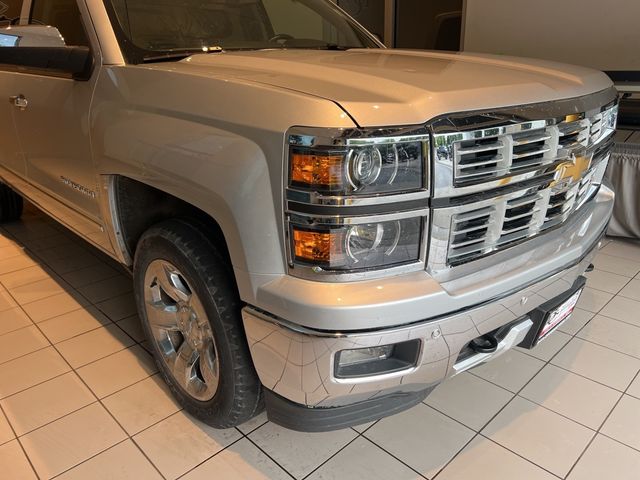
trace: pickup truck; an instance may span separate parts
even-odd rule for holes
[[[219,428],[240,424],[266,408],[269,419],[288,428],[312,432],[337,429],[390,415],[419,403],[443,380],[487,361],[516,346],[532,349],[572,313],[612,211],[614,194],[604,179],[616,125],[618,98],[610,80],[599,71],[562,64],[497,56],[388,49],[334,4],[324,0],[9,0],[0,30],[0,189],[0,221],[18,220],[25,198],[131,270],[140,319],[163,377],[185,410]]]

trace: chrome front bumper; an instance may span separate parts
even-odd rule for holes
[[[492,359],[521,342],[532,325],[527,313],[570,289],[578,277],[584,273],[595,256],[595,244],[593,249],[575,265],[548,278],[499,300],[453,315],[398,328],[361,333],[330,333],[306,329],[274,318],[250,307],[243,309],[243,318],[250,349],[257,372],[264,386],[282,397],[299,404],[314,407],[333,407],[347,405],[396,392],[418,392],[449,377]],[[334,371],[336,354],[341,351],[397,343],[419,338],[423,346],[416,366],[399,372],[353,379],[336,378]],[[479,354],[457,363],[461,351],[471,340],[519,319],[523,320],[515,325],[493,354]]]
[[[252,357],[258,374],[265,388],[285,400],[310,410],[324,410],[343,407],[399,394],[415,394],[435,385],[447,378],[496,357],[522,341],[533,324],[526,315],[541,305],[570,290],[592,261],[611,214],[613,194],[606,186],[586,207],[578,224],[569,225],[573,230],[555,232],[547,238],[570,238],[571,244],[548,240],[544,245],[524,252],[533,260],[550,256],[550,249],[555,249],[554,262],[562,258],[562,266],[537,276],[532,282],[523,274],[516,283],[504,270],[510,265],[508,260],[495,268],[502,269],[483,273],[496,276],[491,286],[509,284],[516,288],[506,289],[501,297],[490,297],[465,308],[458,308],[453,294],[451,313],[428,315],[433,310],[422,308],[423,320],[398,326],[355,331],[333,329],[325,330],[301,325],[307,318],[295,323],[258,308],[246,307],[243,311],[243,320]],[[421,347],[417,364],[405,370],[360,378],[336,378],[335,361],[338,351],[393,344],[416,339],[420,341]],[[461,351],[474,339],[510,323],[512,328],[495,353],[476,355],[459,361]],[[349,311],[356,316],[372,306],[363,302],[362,310],[351,308],[339,313],[343,316]],[[465,298],[473,297],[473,283],[462,283]],[[425,304],[420,297],[416,306]],[[457,282],[469,282],[466,277]],[[315,313],[309,309],[308,317]]]

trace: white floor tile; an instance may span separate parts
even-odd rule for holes
[[[596,269],[586,274],[587,280],[587,286],[594,289],[603,291],[614,294],[618,293],[629,281],[629,277]]]
[[[17,307],[0,313],[0,336],[13,331],[32,325],[31,321],[21,308]]]
[[[420,478],[415,472],[368,440],[360,437],[350,444],[312,474],[307,480],[332,480],[355,479],[380,480],[416,480]]]
[[[39,327],[52,344],[56,344],[82,334],[110,324],[110,320],[93,307],[87,307],[38,323]]]
[[[558,328],[558,331],[571,335],[576,335],[595,315],[595,313],[580,309],[576,308],[568,319],[563,322]]]
[[[77,368],[125,349],[133,345],[134,341],[115,325],[108,325],[105,327],[99,328],[64,341],[57,344],[57,348],[72,367]]]
[[[558,330],[549,335],[540,343],[532,349],[527,349],[517,348],[521,352],[535,357],[545,362],[547,362],[571,340],[572,336],[563,332]]]
[[[4,414],[0,410],[0,445],[1,445],[14,439],[15,435],[9,423]]]
[[[421,404],[405,412],[381,420],[374,426],[364,433],[366,437],[385,450],[389,452],[406,464],[428,478],[435,476],[474,436],[474,432],[453,420],[425,405]]]
[[[178,411],[180,408],[176,401],[170,393],[168,388],[159,375],[155,375],[103,399],[103,403],[128,433],[133,435],[166,418]]]
[[[640,301],[640,279],[634,279],[629,282],[620,292],[621,296],[633,299],[633,300]]]
[[[632,449],[613,440],[602,435],[597,436],[579,461],[571,473],[566,480],[601,480],[605,479],[626,480],[637,480],[640,472],[640,452]]]
[[[628,395],[624,395],[607,420],[601,430],[602,433],[615,439],[637,450],[640,450],[640,399],[635,398]]]
[[[478,431],[503,407],[513,398],[513,393],[468,373],[462,373],[446,381],[435,389],[426,399],[425,403],[460,422],[472,429]]]
[[[2,465],[2,471],[1,473],[4,478],[12,480],[37,480],[37,477],[18,442],[19,441],[13,441],[0,446],[0,465]]]
[[[36,326],[32,325],[0,336],[0,367],[4,363],[44,348],[50,345],[46,338],[42,334]]]
[[[579,332],[577,336],[584,339],[640,359],[640,327],[599,315],[593,319]]]
[[[606,271],[631,278],[636,276],[640,271],[640,261],[635,261],[616,256],[609,255],[599,252],[596,256],[593,262],[594,265],[597,270]]]
[[[552,365],[548,365],[520,392],[521,396],[597,431],[622,394],[620,392]]]
[[[550,362],[556,365],[580,375],[621,391],[625,390],[640,369],[640,359],[635,358],[579,338],[575,338]]]
[[[478,436],[438,475],[437,480],[464,480],[468,479],[489,480],[513,480],[517,479],[528,480],[554,480],[558,478],[539,467],[486,438]]]
[[[25,391],[4,399],[0,403],[17,435],[21,436],[44,425],[93,403],[96,399],[75,373],[69,372]]]
[[[483,431],[482,433],[501,445],[560,477],[564,477],[569,471],[589,443],[595,432],[555,413],[520,397],[516,397]]]
[[[640,399],[640,375],[635,378],[635,379],[629,387],[626,393]]]
[[[95,403],[79,411],[58,420],[22,437],[21,442],[40,478],[50,478],[67,470],[120,442],[126,438],[126,434],[100,404]]]
[[[305,433],[288,430],[269,422],[250,434],[249,438],[281,466],[297,479],[302,479],[335,454],[356,437],[356,433],[350,429],[339,430],[334,432],[316,433]]]
[[[472,369],[471,373],[502,387],[514,393],[518,391],[544,366],[544,362],[517,350],[511,350],[482,366]]]
[[[200,422],[185,413],[180,411],[135,436],[134,440],[146,455],[166,478],[174,479],[186,473],[242,437],[235,428],[225,430],[215,429]]]
[[[597,313],[613,298],[613,294],[586,287],[583,292],[577,304],[578,308],[592,312]]]
[[[158,371],[151,356],[139,346],[135,345],[131,347],[80,368],[76,371],[87,384],[98,398],[103,398],[144,379]]]
[[[636,241],[626,240],[620,240],[616,239],[611,242],[601,250],[602,253],[634,261],[635,262],[640,262],[640,243]]]
[[[616,296],[600,311],[600,315],[605,316],[629,323],[640,327],[640,301],[638,301],[620,296]]]
[[[64,473],[55,479],[60,480],[162,480],[162,477],[134,444],[130,440],[126,440]]]
[[[208,460],[184,476],[182,480],[240,479],[245,480],[288,480],[292,478],[274,462],[247,439],[242,439]]]

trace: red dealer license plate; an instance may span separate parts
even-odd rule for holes
[[[538,342],[545,338],[567,319],[568,319],[573,312],[583,290],[582,288],[574,293],[571,297],[554,310],[547,315],[545,319],[541,330],[538,336]]]

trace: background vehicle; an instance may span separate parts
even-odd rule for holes
[[[396,413],[419,402],[443,379],[487,361],[516,345],[531,347],[547,336],[570,314],[584,286],[584,274],[611,215],[613,193],[603,182],[617,116],[617,95],[606,75],[589,69],[535,61],[485,56],[389,50],[331,3],[319,0],[265,0],[192,2],[25,0],[18,26],[46,25],[59,31],[65,47],[15,45],[0,48],[0,94],[11,100],[0,111],[0,134],[1,220],[18,219],[22,207],[19,193],[132,270],[140,316],[164,379],[187,410],[218,428],[239,424],[265,406],[272,421],[302,431],[335,429]]]

